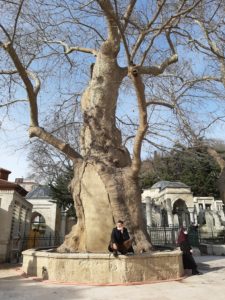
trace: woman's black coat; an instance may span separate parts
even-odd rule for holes
[[[192,255],[191,250],[192,249],[188,241],[188,238],[180,243],[180,248],[183,253],[183,263],[184,269],[189,269],[196,270],[197,268],[197,266]]]

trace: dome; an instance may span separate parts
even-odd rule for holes
[[[166,188],[188,188],[190,187],[185,184],[181,182],[177,181],[178,182],[164,181],[160,181],[156,183],[151,187],[151,189],[158,188],[161,190],[165,189]]]
[[[46,186],[38,186],[37,188],[27,194],[26,199],[40,199],[40,198],[42,199],[51,198],[50,193],[50,187]]]

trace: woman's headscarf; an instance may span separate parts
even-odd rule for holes
[[[187,239],[187,234],[184,233],[184,231],[186,231],[182,226],[178,235],[177,244],[179,245],[184,241]]]

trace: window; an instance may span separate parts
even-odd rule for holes
[[[221,204],[217,204],[217,211],[222,211],[223,209],[223,205]]]
[[[44,233],[46,229],[46,225],[44,217],[40,214],[36,212],[35,211],[32,215],[31,221],[32,229],[33,231],[37,231],[43,234],[44,234]]]
[[[203,210],[203,204],[201,203],[199,203],[199,210]]]
[[[211,204],[207,204],[205,205],[206,209],[207,210],[211,210]]]

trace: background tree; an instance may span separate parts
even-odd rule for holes
[[[71,168],[67,168],[67,170],[63,172],[61,172],[60,176],[59,174],[55,181],[50,183],[49,185],[51,190],[51,195],[54,200],[53,202],[57,203],[59,207],[62,207],[66,212],[67,210],[67,215],[70,216],[76,217],[76,213],[75,211],[73,198],[69,188],[69,185],[73,177],[73,169]]]
[[[182,147],[178,147],[167,153],[163,154],[156,154],[153,159],[143,162],[143,167],[147,162],[147,167],[144,172],[140,174],[140,176],[143,188],[149,187],[158,181],[162,180],[175,181],[180,181],[190,186],[195,196],[206,196],[211,195],[218,198],[219,197],[218,182],[220,168],[210,155],[208,154],[207,149],[186,149]]]
[[[156,146],[151,137],[157,136],[161,139],[173,141],[172,132],[176,132],[177,126],[184,121],[184,116],[191,117],[188,99],[182,104],[177,97],[163,98],[163,89],[171,89],[172,82],[183,81],[174,72],[173,64],[184,66],[185,49],[190,48],[183,33],[193,29],[189,18],[194,12],[199,13],[200,4],[208,5],[212,1],[191,0],[163,1],[113,1],[107,0],[85,1],[53,0],[49,1],[22,1],[17,2],[7,2],[1,7],[4,17],[0,24],[1,75],[3,82],[1,86],[4,90],[1,102],[2,108],[8,111],[12,104],[25,108],[29,107],[29,134],[31,138],[36,137],[59,150],[74,163],[74,176],[71,185],[78,220],[77,224],[58,251],[106,251],[106,242],[117,219],[124,219],[134,239],[135,252],[151,250],[151,246],[141,211],[141,192],[138,183],[138,177],[141,165],[141,151],[143,141],[147,141]],[[79,152],[59,135],[43,127],[43,113],[51,111],[49,107],[62,103],[68,94],[77,94],[85,86],[81,99],[81,105],[83,124],[80,136],[80,148]],[[134,129],[132,135],[128,135],[124,141],[116,121],[122,120],[121,125],[127,126],[119,112],[118,107],[129,112],[129,117],[125,116]],[[156,86],[161,86],[160,94],[156,94]],[[130,142],[130,154],[126,146],[126,141]],[[91,71],[87,73],[87,66],[91,66]],[[178,120],[171,117],[174,112]],[[179,63],[177,49],[181,59]],[[185,95],[185,86],[181,94]],[[195,77],[199,72],[191,74]]]

